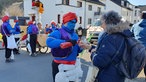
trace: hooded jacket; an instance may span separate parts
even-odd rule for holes
[[[5,21],[7,22],[4,22],[1,26],[1,31],[2,35],[10,35],[14,33],[16,31],[14,30],[13,29],[9,23],[10,22]]]
[[[142,20],[135,24],[133,26],[131,30],[134,34],[135,39],[139,40],[145,47],[146,45],[146,19],[142,19]]]
[[[59,30],[56,30],[50,33],[48,38],[46,42],[47,46],[51,48],[55,48],[60,47],[60,44],[67,41],[64,41],[66,40],[61,39],[61,34]],[[70,55],[64,58],[53,58],[56,60],[71,61],[75,61],[77,57],[78,53],[80,53],[82,50],[77,43],[74,47],[73,45],[72,51]],[[78,36],[75,32],[71,31],[68,29],[69,27],[62,26],[62,30],[63,29],[67,32],[68,32],[72,40],[74,40],[78,41]]]
[[[18,23],[16,21],[15,27],[14,25],[15,34],[20,34],[20,27]]]
[[[37,25],[31,24],[27,27],[27,34],[38,34],[38,28],[35,26]]]
[[[118,24],[113,26],[114,25],[107,25],[107,27],[104,34],[100,37],[100,40],[98,44],[98,48],[97,48],[96,52],[92,53],[91,55],[91,59],[94,65],[99,68],[99,70],[98,74],[96,78],[97,81],[98,79],[98,82],[124,82],[125,78],[125,76],[123,76],[115,66],[114,64],[113,66],[113,62],[119,62],[121,60],[125,45],[121,43],[125,42],[125,40],[123,36],[117,33],[121,33],[124,34],[124,35],[129,37],[133,35],[132,32],[131,33],[129,29],[128,31],[129,25],[127,22],[121,22],[119,23]],[[114,56],[117,50],[119,50],[119,54],[113,59]],[[119,49],[119,46],[121,46],[121,49]]]

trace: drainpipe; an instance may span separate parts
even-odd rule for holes
[[[86,28],[86,0],[85,1],[85,5],[84,8],[85,6],[84,13],[84,28]]]

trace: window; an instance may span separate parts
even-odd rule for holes
[[[135,16],[137,16],[137,10],[135,10]]]
[[[136,23],[136,20],[134,20],[134,23]]]
[[[77,7],[82,7],[82,2],[78,1],[77,2]]]
[[[58,22],[60,25],[60,15],[59,13],[57,19],[58,17]]]
[[[69,5],[69,0],[62,0],[62,4]]]
[[[82,24],[82,17],[79,17],[79,24]]]
[[[91,11],[92,11],[92,5],[88,5],[88,10]]]
[[[99,14],[100,16],[101,12],[101,8],[99,7],[98,6],[97,11]]]
[[[88,24],[91,24],[92,23],[92,19],[90,18],[88,18]]]
[[[124,6],[124,1],[123,2],[122,0],[121,5]]]

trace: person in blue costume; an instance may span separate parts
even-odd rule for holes
[[[57,28],[57,26],[55,22],[54,21],[53,19],[51,22],[51,27],[52,31],[55,31]]]
[[[36,52],[36,45],[37,39],[37,35],[39,31],[36,25],[33,24],[33,21],[29,21],[28,23],[27,32],[29,38],[28,42],[30,43],[31,50],[30,54],[33,58],[34,57],[37,55]]]
[[[78,43],[77,45],[78,38],[79,40],[78,36],[75,31],[75,26],[77,22],[77,17],[75,13],[69,12],[67,13],[63,16],[63,24],[61,28],[62,29],[66,32],[67,32],[66,35],[68,34],[70,37],[70,39],[66,40],[61,38],[61,34],[59,30],[59,29],[54,31],[51,33],[49,35],[48,39],[46,41],[47,46],[51,48],[53,50],[55,48],[60,48],[60,44],[66,42],[71,42],[72,46],[72,49],[70,54],[66,57],[54,57],[53,61],[52,62],[52,70],[53,78],[53,82],[55,82],[55,77],[56,75],[59,71],[58,67],[60,64],[71,65],[75,65],[78,54],[79,53],[84,49],[80,47]],[[54,52],[62,54],[61,53],[61,52],[56,50],[57,51],[51,51]],[[68,52],[67,50],[66,52]]]
[[[52,31],[51,26],[50,26],[47,24],[46,23],[45,30],[45,34],[50,34]]]
[[[101,20],[101,27],[104,29],[104,33],[102,34],[98,43],[97,49],[95,49],[91,50],[91,59],[93,63],[93,65],[99,68],[99,71],[94,82],[124,82],[126,77],[122,74],[118,68],[113,64],[113,62],[116,63],[120,62],[122,58],[123,53],[125,46],[126,45],[122,42],[126,42],[126,41],[122,35],[121,34],[122,34],[126,36],[129,37],[133,37],[133,33],[129,30],[129,23],[126,21],[121,20],[122,17],[116,12],[114,11],[110,11],[102,15]],[[119,50],[119,53],[116,57],[114,56],[117,50]],[[120,45],[122,47],[119,49]],[[118,33],[122,33],[120,34]]]
[[[13,49],[11,49],[7,48],[7,37],[5,37],[15,33],[15,29],[14,31],[13,29],[9,22],[9,16],[5,16],[2,18],[3,24],[1,26],[1,34],[4,36],[2,37],[5,47],[5,56],[6,60],[4,61],[7,63],[15,61],[12,59],[11,58],[11,54]]]
[[[14,29],[15,31],[14,35],[16,43],[19,44],[18,40],[19,42],[21,35],[21,33],[20,35],[21,31],[19,23],[19,20],[14,20],[15,24]],[[18,49],[14,49],[13,52],[14,50],[14,54],[20,54]]]
[[[141,20],[137,23],[132,26],[131,30],[134,34],[135,39],[139,40],[146,48],[146,11],[143,11],[141,16]],[[146,81],[146,65],[144,68],[145,79]]]

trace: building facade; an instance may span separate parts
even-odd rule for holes
[[[138,15],[140,13],[138,8],[135,8],[135,6],[131,4],[126,0],[24,0],[24,16],[28,16],[33,20],[37,22],[42,22],[44,28],[45,26],[45,24],[50,24],[50,23],[53,19],[57,24],[61,25],[62,23],[62,18],[65,13],[70,12],[75,12],[77,14],[78,18],[78,22],[76,26],[77,27],[82,26],[80,27],[86,28],[89,26],[87,25],[92,25],[96,20],[100,18],[100,17],[103,13],[108,11],[113,10],[119,13],[125,19],[132,23],[134,23],[138,21],[139,19],[134,15]],[[41,14],[38,12],[39,8],[37,7],[32,6],[32,3],[35,1],[39,1],[43,3],[44,12]],[[134,13],[137,12],[137,14]]]
[[[37,22],[42,22],[43,26],[45,26],[45,24],[50,24],[50,23],[53,19],[57,24],[61,25],[62,23],[62,18],[65,13],[70,12],[75,12],[77,14],[78,18],[78,22],[76,26],[77,27],[81,26],[85,29],[88,24],[92,24],[96,19],[100,17],[100,16],[104,10],[102,9],[104,9],[104,5],[103,3],[90,0],[84,1],[86,0],[39,0],[43,3],[44,7],[44,13],[41,14],[41,17],[38,15],[40,15],[38,11],[38,8],[36,7],[32,7],[32,3],[34,0],[30,1],[32,0],[24,0],[24,16],[29,16],[31,18],[35,17],[35,21]],[[40,20],[41,18],[41,21]]]

